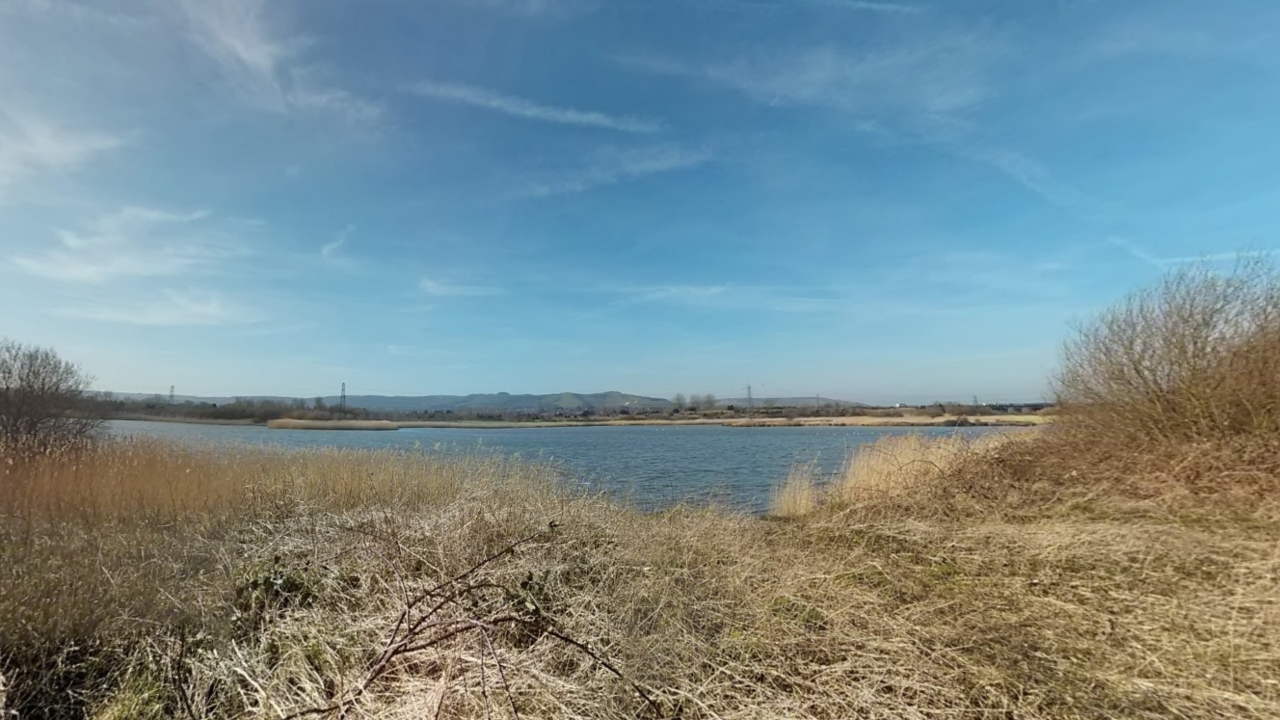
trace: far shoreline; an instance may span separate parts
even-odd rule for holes
[[[156,416],[141,414],[123,414],[109,417],[98,418],[99,420],[110,421],[162,422],[184,424],[239,426],[266,426],[262,423],[257,423],[251,418],[224,419],[214,418],[203,418],[176,416]]]
[[[426,428],[444,429],[538,429],[561,427],[695,426],[716,426],[750,428],[800,427],[1032,427],[1044,424],[1048,419],[1043,416],[997,415],[993,416],[885,417],[857,416],[848,417],[778,418],[705,418],[681,420],[524,421],[506,421],[323,421],[284,419],[267,421],[267,427],[273,429],[310,430],[388,430]]]
[[[789,418],[709,418],[687,419],[526,421],[397,421],[375,420],[303,420],[284,418],[260,423],[247,419],[215,419],[163,416],[130,415],[103,419],[110,420],[249,427],[260,427],[266,429],[311,430],[390,431],[401,429],[542,429],[562,427],[697,426],[717,426],[745,428],[812,427],[1037,427],[1052,421],[1050,417],[1039,415],[945,416],[934,417],[922,416],[888,417],[862,416]]]

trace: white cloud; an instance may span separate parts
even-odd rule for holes
[[[1020,185],[1052,204],[1061,207],[1088,207],[1095,204],[1079,191],[1052,178],[1048,171],[1032,160],[1018,153],[1011,151],[973,147],[960,147],[955,150],[955,154],[981,162],[997,170]]]
[[[796,7],[815,6],[893,14],[914,15],[921,14],[924,9],[918,6],[891,2],[877,2],[858,0],[793,0],[787,3],[769,2],[760,2],[749,0],[698,0],[703,4],[736,9],[770,12],[778,12]]]
[[[208,223],[208,213],[198,212],[181,214],[127,206],[117,212],[99,217],[80,232],[63,230],[58,232],[60,246],[39,256],[22,255],[11,258],[17,267],[29,274],[67,283],[98,284],[119,278],[173,276],[188,273],[246,253],[244,249],[223,237],[223,233]]]
[[[1084,53],[1089,59],[1108,59],[1138,55],[1195,56],[1209,54],[1218,51],[1220,44],[1212,35],[1201,30],[1163,29],[1142,25],[1138,26],[1114,26],[1106,29],[1085,46]]]
[[[298,109],[325,112],[342,117],[354,123],[371,123],[382,117],[383,109],[380,105],[344,90],[333,88],[310,87],[298,82],[289,96],[290,103]]]
[[[562,17],[579,13],[592,8],[595,4],[595,0],[453,0],[456,4],[484,8],[519,16],[534,17],[539,16]]]
[[[888,119],[916,130],[975,107],[995,94],[987,72],[1002,48],[995,38],[977,34],[952,33],[922,41],[881,47],[858,53],[836,46],[815,47],[804,50],[762,54],[698,66],[657,59],[627,59],[626,63],[653,72],[701,77],[741,91],[762,102],[777,105],[803,105],[828,107],[864,117]]]
[[[419,288],[428,295],[447,297],[474,297],[493,296],[506,293],[505,289],[493,286],[455,284],[439,281],[429,278],[423,278],[419,284]]]
[[[1108,242],[1120,248],[1133,257],[1145,263],[1155,266],[1190,264],[1205,262],[1220,262],[1235,261],[1252,257],[1270,257],[1274,254],[1270,251],[1252,251],[1248,250],[1232,252],[1182,256],[1157,256],[1145,250],[1131,241],[1121,236],[1112,236],[1107,238]]]
[[[284,99],[279,80],[277,65],[287,54],[283,46],[270,37],[263,18],[265,0],[179,0],[177,5],[186,16],[193,41],[222,67],[225,75],[241,94],[280,109],[284,109]]]
[[[1230,59],[1273,65],[1275,57],[1274,29],[1280,15],[1273,3],[1261,4],[1249,12],[1241,13],[1228,3],[1200,7],[1193,3],[1171,4],[1167,12],[1156,13],[1136,9],[1130,12],[1117,12],[1102,19],[1080,43],[1076,56],[1086,62],[1120,59],[1127,57],[1204,58]]]
[[[6,186],[40,172],[63,172],[75,169],[96,155],[117,147],[122,143],[119,139],[104,134],[70,130],[37,118],[0,110],[0,192]]]
[[[221,73],[236,94],[253,104],[278,112],[294,110],[328,112],[355,122],[372,122],[381,116],[382,108],[376,103],[324,82],[318,69],[299,63],[298,50],[302,43],[295,39],[279,36],[269,27],[265,13],[267,0],[177,0],[192,41],[219,66]]]
[[[254,323],[260,319],[245,308],[227,302],[215,293],[183,292],[168,289],[161,291],[160,298],[155,300],[130,304],[101,303],[90,305],[65,308],[59,312],[63,315],[98,321],[146,326],[209,326]]]
[[[695,285],[670,285],[657,287],[640,289],[634,292],[630,300],[637,302],[653,302],[668,301],[681,302],[693,300],[700,300],[723,295],[730,289],[728,285],[701,286]]]
[[[702,66],[692,66],[661,59],[623,58],[624,63],[655,73],[701,77],[735,89],[767,104],[822,107],[850,114],[857,130],[904,142],[917,143],[947,154],[986,164],[1053,205],[1096,211],[1097,203],[1078,190],[1056,180],[1048,170],[1033,159],[1015,151],[981,145],[974,140],[981,105],[997,94],[991,78],[993,65],[1004,54],[1004,44],[999,37],[978,33],[953,32],[930,41],[886,46],[859,53],[836,47],[818,47],[795,52],[756,56]]]
[[[469,85],[453,83],[421,82],[405,86],[407,91],[417,95],[486,109],[520,118],[551,123],[595,127],[635,133],[650,133],[660,131],[663,126],[659,121],[626,116],[613,116],[595,111],[586,111],[540,104],[524,98],[501,94],[487,89]]]
[[[623,298],[612,305],[628,305],[644,303],[655,303],[721,311],[758,311],[790,314],[801,313],[823,313],[849,308],[853,303],[852,299],[836,297],[831,288],[809,288],[803,289],[767,286],[721,284],[717,285],[674,285],[606,288],[606,292],[621,293]]]
[[[589,164],[556,178],[534,182],[527,189],[525,194],[534,197],[544,197],[553,195],[580,192],[654,174],[695,167],[712,159],[712,153],[707,149],[695,150],[665,145],[635,150],[619,150],[615,148],[607,148],[597,151]]]
[[[804,0],[812,4],[824,5],[849,9],[888,13],[909,14],[919,14],[923,12],[923,8],[917,6],[897,3],[883,2],[868,2],[857,0]]]
[[[339,259],[337,255],[338,251],[345,245],[355,229],[354,225],[347,225],[338,235],[334,240],[322,246],[320,253],[322,258],[327,261],[335,261]]]

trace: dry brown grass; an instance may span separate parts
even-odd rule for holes
[[[918,498],[925,485],[945,477],[963,460],[1009,439],[1008,435],[991,435],[975,438],[956,435],[944,438],[927,438],[917,435],[883,437],[851,454],[833,488],[833,502],[846,506],[859,506],[902,497]]]
[[[448,458],[396,453],[195,450],[137,441],[29,466],[11,465],[0,489],[0,664],[21,717],[281,718],[310,710],[329,717],[717,718],[1274,717],[1280,715],[1279,513],[1202,497],[1193,505],[1124,496],[1107,505],[1018,488],[1027,467],[1049,467],[1041,438],[980,450],[898,441],[893,467],[909,456],[947,467],[898,488],[880,487],[885,459],[850,465],[853,503],[827,507],[798,522],[773,522],[703,510],[679,509],[651,516],[556,488],[554,468],[487,458]],[[965,501],[936,492],[952,482]],[[414,643],[396,645],[419,620]]]
[[[872,569],[856,570],[906,599],[913,628],[929,647],[955,648],[958,672],[979,688],[962,715],[974,715],[979,704],[1020,717],[1270,717],[1280,712],[1280,440],[1280,279],[1268,265],[1249,262],[1222,276],[1200,266],[1174,272],[1162,284],[1126,299],[1069,342],[1057,384],[1060,400],[1056,423],[1037,432],[1011,434],[985,446],[894,439],[853,457],[845,481],[828,483],[821,505],[798,525],[840,544],[861,536],[864,548],[880,552]]]
[[[769,512],[775,517],[792,518],[803,516],[820,510],[852,512],[865,519],[872,513],[900,514],[905,503],[908,515],[920,517],[926,508],[938,509],[938,494],[947,490],[958,470],[964,465],[983,462],[994,448],[1015,441],[1024,441],[1034,435],[1015,431],[972,438],[959,435],[929,438],[921,435],[903,435],[885,436],[851,451],[842,469],[831,478],[819,478],[812,462],[793,467],[788,477],[775,493]]]
[[[742,427],[851,426],[882,427],[945,427],[958,425],[982,425],[1020,427],[1040,426],[1053,421],[1052,415],[1026,414],[988,415],[970,417],[951,415],[940,415],[936,416],[904,414],[898,416],[864,415],[836,417],[798,418],[768,418],[717,420],[716,423]]]
[[[800,463],[792,466],[785,481],[776,489],[771,499],[770,511],[773,516],[781,518],[795,518],[804,516],[814,512],[819,508],[822,498],[822,479],[815,461]]]

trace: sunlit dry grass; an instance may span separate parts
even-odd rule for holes
[[[1036,436],[1028,432],[1013,431],[974,437],[956,434],[946,437],[926,437],[922,435],[888,435],[850,451],[843,467],[833,477],[821,478],[814,463],[797,464],[775,494],[769,511],[776,517],[797,517],[823,509],[829,510],[856,511],[863,517],[876,510],[894,509],[899,502],[911,503],[911,516],[920,517],[931,507],[931,497],[944,490],[948,480],[961,465],[983,458],[993,449],[1011,442],[1024,442]]]
[[[947,415],[933,416],[906,412],[902,415],[860,415],[833,417],[761,418],[718,421],[731,426],[756,427],[787,426],[856,426],[879,427],[950,427],[958,424],[1021,427],[1042,426],[1053,422],[1053,415],[1031,414],[1015,414],[964,416]]]
[[[855,489],[799,522],[775,523],[707,510],[679,509],[652,516],[556,487],[556,469],[493,458],[343,451],[193,450],[146,442],[122,443],[32,466],[9,465],[0,497],[0,666],[21,717],[281,718],[313,710],[311,717],[713,718],[1274,717],[1280,714],[1280,619],[1276,514],[1222,509],[1190,515],[1136,501],[1107,511],[1043,495],[1008,519],[988,499],[960,505],[932,491],[947,475],[910,471],[897,486],[869,480],[935,463],[976,497],[1012,482],[993,469],[982,484],[963,479],[982,454],[973,448],[904,439],[879,448],[895,458],[854,462],[844,474]],[[411,599],[470,569],[470,575],[410,613],[431,628],[468,628],[465,634],[418,636],[419,650],[391,652]],[[995,448],[1007,466],[1030,447],[1012,443]],[[814,504],[811,493],[795,496],[798,510]]]
[[[804,516],[818,509],[821,499],[821,476],[815,461],[793,465],[786,479],[774,492],[770,505],[770,512],[774,517],[785,518],[794,518]]]

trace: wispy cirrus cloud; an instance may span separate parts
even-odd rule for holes
[[[578,14],[594,8],[597,0],[452,0],[454,4],[495,11],[507,14],[528,17],[565,17]]]
[[[353,123],[373,123],[383,116],[384,111],[381,105],[342,89],[315,84],[309,81],[296,82],[287,97],[291,106],[303,111],[312,111],[342,118]]]
[[[953,150],[954,154],[986,164],[1049,203],[1061,207],[1091,207],[1096,204],[1077,189],[1055,180],[1044,167],[1022,154],[1006,150],[986,148],[970,145],[958,145]]]
[[[57,230],[58,247],[38,255],[20,255],[10,258],[15,265],[27,274],[66,283],[101,284],[115,279],[172,276],[184,274],[247,254],[247,250],[224,236],[223,232],[209,222],[210,216],[206,212],[175,213],[139,207],[127,207],[99,217],[79,231]]]
[[[857,11],[904,15],[917,15],[924,12],[924,8],[916,5],[892,2],[880,2],[857,0],[793,0],[789,2],[761,2],[750,0],[698,0],[701,4],[732,9],[766,12],[778,12],[807,7],[824,7]]]
[[[651,302],[701,300],[724,295],[732,286],[725,284],[720,285],[670,285],[636,289],[631,290],[629,300],[636,302]]]
[[[820,291],[765,285],[742,285],[727,283],[710,285],[680,284],[608,288],[606,292],[622,296],[610,304],[621,306],[651,303],[721,311],[756,311],[782,313],[813,313],[832,312],[849,306],[853,301],[835,295],[829,289]]]
[[[257,322],[261,319],[249,309],[227,301],[217,294],[167,289],[161,291],[158,297],[130,303],[100,303],[62,308],[58,313],[66,316],[103,322],[147,326],[163,326],[168,327],[233,325]]]
[[[206,54],[220,65],[229,81],[241,94],[282,110],[285,104],[277,67],[288,55],[287,49],[268,32],[264,18],[265,0],[179,0],[176,5],[186,17],[191,38]]]
[[[422,278],[419,283],[419,289],[429,295],[443,297],[478,297],[493,296],[505,294],[506,290],[496,286],[457,284],[441,281],[430,278]]]
[[[0,194],[5,187],[40,172],[62,172],[74,170],[95,156],[116,148],[122,144],[121,138],[95,132],[70,130],[62,126],[38,118],[0,110]]]
[[[859,131],[899,142],[926,145],[940,152],[985,164],[1050,203],[1061,207],[1093,207],[1097,205],[1078,190],[1055,179],[1049,170],[1029,156],[1007,148],[993,147],[978,140],[982,106],[999,94],[993,78],[995,65],[1007,55],[1007,44],[999,34],[953,31],[922,41],[889,43],[860,53],[833,46],[759,53],[730,60],[692,64],[657,58],[621,58],[622,63],[650,72],[698,78],[737,90],[767,105],[823,108],[848,114]]]
[[[299,62],[300,41],[273,31],[266,18],[267,0],[178,0],[177,5],[191,41],[219,66],[222,76],[235,93],[253,104],[278,112],[293,110],[329,112],[354,121],[372,121],[381,116],[382,108],[375,103],[324,81],[316,68]]]
[[[1280,18],[1280,9],[1272,3],[1259,3],[1244,12],[1228,3],[1215,7],[1223,12],[1215,12],[1193,2],[1168,4],[1158,14],[1134,7],[1105,18],[1079,44],[1075,59],[1085,62],[1118,60],[1134,57],[1157,57],[1195,59],[1231,59],[1274,67],[1276,54],[1275,27]]]
[[[406,85],[405,91],[420,96],[485,109],[519,118],[550,123],[608,129],[636,133],[653,133],[664,129],[660,121],[635,117],[610,115],[596,111],[589,111],[543,104],[524,98],[500,93],[473,85],[424,81]]]
[[[338,253],[347,242],[355,230],[355,226],[349,224],[340,232],[334,240],[323,245],[320,250],[321,259],[331,263],[337,263],[342,259]]]
[[[1269,257],[1275,254],[1271,251],[1259,250],[1246,250],[1223,253],[1212,253],[1200,255],[1170,256],[1158,256],[1150,252],[1128,239],[1120,236],[1109,236],[1107,241],[1136,259],[1153,266],[1159,267],[1163,266],[1189,264],[1205,262],[1220,262],[1235,261],[1255,257]]]
[[[997,38],[978,33],[953,32],[911,43],[890,44],[860,52],[837,46],[810,47],[799,50],[766,51],[733,59],[693,64],[658,58],[622,58],[623,63],[651,72],[702,78],[740,91],[757,100],[769,104],[825,107],[888,122],[913,132],[940,117],[953,116],[974,107],[996,94],[988,70],[1003,49]]]
[[[925,9],[920,6],[900,3],[884,2],[872,2],[857,0],[801,0],[810,4],[850,9],[885,13],[914,15],[923,13]]]
[[[597,150],[587,164],[549,178],[536,180],[528,185],[521,194],[532,197],[546,197],[556,195],[582,192],[595,188],[617,184],[655,174],[697,167],[712,159],[713,153],[707,149],[690,149],[672,145],[662,145],[653,147],[621,150],[612,146]]]
[[[1115,25],[1100,32],[1085,45],[1083,52],[1085,59],[1095,60],[1112,59],[1133,56],[1199,56],[1220,52],[1225,43],[1221,43],[1209,33],[1199,29],[1157,28],[1149,25],[1133,25],[1125,26]]]

